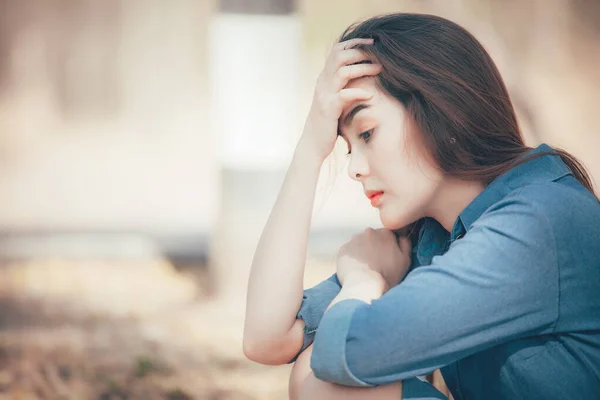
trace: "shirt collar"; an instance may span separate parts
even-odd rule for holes
[[[516,189],[531,183],[549,182],[554,181],[564,176],[571,174],[571,172],[558,155],[547,154],[525,162],[514,167],[490,183],[459,215],[450,234],[450,240],[453,241],[467,232],[475,221],[491,206]],[[546,144],[541,145],[525,154],[523,158],[536,154],[546,152],[554,152],[553,148]]]

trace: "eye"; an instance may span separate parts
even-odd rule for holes
[[[372,128],[371,130],[363,132],[358,135],[358,138],[364,140],[366,144],[367,143],[368,143],[374,130]],[[351,154],[351,150],[350,149],[346,155],[348,155],[347,156]]]
[[[365,141],[366,144],[369,140],[372,134],[373,130],[371,128],[371,130],[361,133],[357,136]]]

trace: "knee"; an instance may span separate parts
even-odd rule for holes
[[[310,358],[312,351],[312,344],[302,353],[298,357],[292,369],[290,376],[288,388],[288,392],[290,400],[297,400],[302,386],[307,379],[308,376],[312,375],[312,371],[310,368]]]
[[[288,387],[288,394],[290,400],[298,400],[302,384],[304,380],[304,377],[301,377],[299,373],[297,373],[296,369],[292,369],[292,373],[290,375]]]
[[[301,384],[296,387],[296,397],[294,398],[290,396],[290,400],[306,400],[319,398],[315,392],[314,384],[308,376]]]
[[[297,400],[331,399],[331,400],[343,398],[343,393],[349,389],[331,383],[318,380],[312,373],[306,379],[302,381],[298,388],[298,395]]]
[[[304,400],[309,399],[313,400],[317,398],[323,398],[323,393],[324,387],[332,384],[320,381],[316,378],[311,371],[307,374],[303,373],[297,369],[293,369],[289,381],[288,390],[289,400]],[[318,393],[320,396],[315,397]]]

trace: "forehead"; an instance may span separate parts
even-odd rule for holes
[[[347,84],[344,88],[358,88],[366,90],[374,94],[372,98],[368,100],[358,100],[347,104],[342,111],[340,121],[343,121],[347,114],[357,106],[357,105],[362,104],[374,105],[379,100],[380,96],[380,92],[375,83],[375,78],[371,77],[363,77],[361,78],[354,79]]]

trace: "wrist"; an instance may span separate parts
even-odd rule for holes
[[[361,273],[352,273],[345,279],[341,290],[327,308],[327,310],[337,303],[346,300],[353,299],[360,300],[366,303],[371,304],[373,300],[380,298],[387,291],[387,285],[383,279],[384,278],[378,279],[374,276],[367,276],[364,274],[361,278]]]
[[[363,270],[356,270],[348,273],[346,277],[344,278],[343,287],[364,288],[374,293],[378,293],[382,294],[389,290],[389,286],[381,274],[375,271],[368,269]]]

